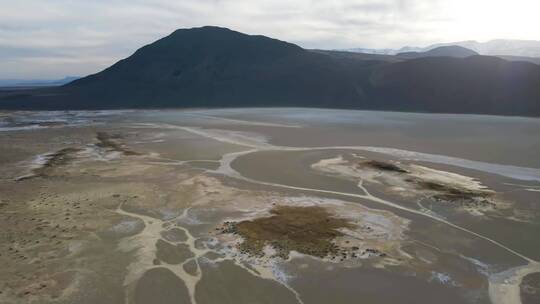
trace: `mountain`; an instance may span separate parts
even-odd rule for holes
[[[141,48],[132,55],[97,73],[59,87],[28,90],[0,91],[0,109],[71,109],[197,107],[291,106],[463,113],[540,116],[540,66],[523,62],[510,62],[499,58],[474,55],[465,58],[445,57],[429,57],[404,59],[394,56],[331,51],[307,50],[286,42],[262,36],[251,36],[217,26],[177,30],[168,36]],[[456,48],[444,48],[435,52],[447,52]]]
[[[440,44],[435,44],[427,47],[426,50],[427,50],[442,46],[455,45],[464,47],[475,51],[482,55],[501,56],[537,57],[540,57],[540,41],[528,40],[495,39],[486,42],[468,41],[456,42]]]
[[[372,90],[370,94],[376,98],[385,108],[399,110],[406,103],[411,111],[455,113],[483,113],[530,116],[540,116],[540,66],[524,62],[509,62],[496,57],[482,56],[473,56],[464,58],[440,57],[428,57],[404,61],[382,67],[371,76]]]
[[[510,61],[517,61],[534,63],[535,64],[540,65],[540,57],[531,57],[515,56],[511,56],[503,55],[501,56],[496,56],[498,57],[505,60]]]
[[[327,55],[328,55],[336,59],[347,60],[351,60],[354,62],[362,61],[369,62],[383,61],[384,62],[396,62],[401,61],[404,59],[391,55],[378,54],[368,53],[361,53],[345,51],[331,50],[327,50],[313,49],[309,51]]]
[[[403,59],[409,59],[427,57],[450,57],[463,58],[471,56],[478,55],[478,53],[469,49],[459,46],[453,45],[448,46],[442,46],[435,48],[422,52],[406,52],[398,53],[396,56]]]
[[[396,55],[399,51],[392,49],[389,48],[383,49],[363,48],[348,48],[350,49],[334,50],[332,51],[339,51],[355,53],[373,54],[380,55]],[[404,49],[403,52],[405,51]]]
[[[453,46],[459,46],[476,52],[481,55],[496,56],[508,60],[525,61],[537,63],[540,57],[540,41],[530,40],[521,40],[497,39],[484,42],[480,42],[471,40],[446,43],[439,43],[427,46],[428,47],[412,47],[408,46],[400,49],[387,49],[354,48],[343,50],[350,52],[371,54],[388,55],[395,55],[402,53],[416,52],[421,53],[442,47]]]
[[[63,85],[80,78],[81,77],[68,76],[61,79],[51,80],[33,80],[11,79],[0,79],[0,87],[30,87],[51,86],[58,86]]]
[[[224,28],[212,27],[190,29],[180,29],[168,36],[138,50],[131,56],[96,74],[77,80],[65,87],[64,91],[75,94],[81,98],[100,105],[108,105],[111,100],[121,101],[121,106],[139,107],[158,106],[223,106],[234,105],[238,106],[279,105],[301,105],[309,100],[314,106],[326,106],[341,105],[358,97],[351,79],[327,56],[307,51],[293,44],[262,36],[250,36]]]

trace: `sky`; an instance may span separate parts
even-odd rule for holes
[[[222,26],[250,34],[260,34],[295,43],[306,48],[334,49],[364,47],[369,48],[399,48],[405,46],[425,46],[435,43],[468,40],[485,41],[498,38],[540,40],[540,0],[285,0],[264,1],[259,0],[0,0],[0,79],[47,79],[62,78],[67,75],[82,76],[100,71],[118,60],[128,56],[140,47],[169,34],[176,29],[211,25]]]

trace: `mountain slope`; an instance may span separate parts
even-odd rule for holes
[[[384,104],[387,109],[400,109],[403,103],[407,104],[410,110],[417,111],[456,113],[479,113],[534,116],[540,116],[540,67],[533,64],[522,62],[509,62],[496,57],[478,56],[472,56],[467,58],[435,57],[429,57],[410,60],[386,66],[375,72],[371,79],[373,85],[371,95],[376,97],[380,104]]]
[[[0,109],[83,109],[116,108],[212,107],[269,106],[295,106],[465,113],[540,116],[540,66],[523,62],[510,62],[493,57],[473,56],[464,58],[432,57],[404,60],[395,56],[373,55],[357,55],[344,52],[326,51],[309,51],[292,44],[262,36],[251,36],[215,26],[178,30],[166,37],[139,49],[131,56],[98,73],[75,81],[62,87],[49,89],[0,91]]]

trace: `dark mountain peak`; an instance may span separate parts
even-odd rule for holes
[[[273,49],[282,48],[298,52],[303,50],[299,46],[280,40],[271,38],[261,35],[249,35],[223,27],[213,26],[205,26],[186,29],[179,29],[175,31],[168,36],[154,43],[159,45],[165,43],[169,46],[173,46],[177,44],[185,45],[204,46],[211,46],[224,48],[237,47],[244,47],[259,48],[264,47]]]
[[[103,71],[71,83],[70,85],[77,86],[105,79],[113,79],[124,82],[132,81],[152,83],[177,80],[188,71],[203,73],[203,69],[212,70],[213,73],[220,73],[229,69],[236,69],[240,66],[268,64],[287,57],[300,55],[307,52],[298,46],[293,44],[259,35],[255,36],[245,34],[221,27],[211,26],[184,29],[179,29],[167,36],[139,49],[131,56],[120,61]]]
[[[189,28],[180,28],[174,31],[172,34],[191,31],[193,32],[195,31],[202,32],[222,32],[239,33],[239,32],[231,30],[231,29],[224,27],[217,26],[213,25],[205,25],[205,26]]]
[[[169,35],[157,41],[158,42],[162,40],[188,39],[192,39],[196,37],[201,40],[214,41],[217,39],[231,39],[244,37],[249,35],[245,34],[232,30],[228,28],[216,26],[201,26],[203,27],[185,28],[177,29]]]
[[[476,55],[480,55],[478,53],[470,49],[461,46],[455,45],[451,45],[447,46],[443,46],[432,49],[424,53],[434,56],[432,55],[436,55],[454,57],[467,57]]]

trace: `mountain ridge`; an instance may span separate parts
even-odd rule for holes
[[[425,57],[452,57],[463,58],[471,56],[479,55],[478,53],[470,49],[459,46],[453,45],[447,46],[442,46],[431,49],[426,51],[420,52],[414,52],[412,51],[408,52],[404,52],[396,54],[397,57],[405,59],[409,59]]]
[[[352,48],[341,50],[343,51],[387,55],[397,55],[398,53],[409,52],[426,52],[436,48],[447,46],[458,46],[466,48],[476,52],[481,55],[491,56],[495,56],[503,58],[520,57],[524,59],[530,58],[530,61],[534,63],[536,59],[540,59],[540,41],[534,40],[500,39],[494,39],[483,42],[479,42],[474,40],[470,40],[442,43],[437,43],[424,47],[407,46],[397,49],[386,48],[382,49],[364,48]]]
[[[305,49],[287,42],[259,35],[249,35],[219,27],[202,27],[175,31],[169,35],[139,49],[130,56],[97,73],[80,79],[58,88],[0,93],[0,109],[60,109],[238,107],[288,106],[410,111],[512,115],[540,116],[540,66],[527,63],[510,62],[498,58],[474,55],[465,58],[429,57],[403,60],[393,56],[359,54]]]
[[[65,76],[64,78],[58,79],[0,79],[0,88],[5,87],[27,87],[48,86],[58,86],[66,84],[71,82],[80,78],[81,77],[75,76]]]

